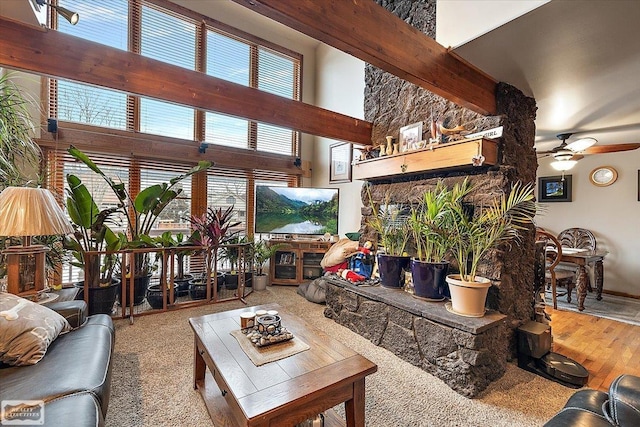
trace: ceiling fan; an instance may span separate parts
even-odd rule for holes
[[[541,157],[546,157],[550,156],[555,159],[550,165],[557,170],[570,170],[580,159],[584,158],[584,154],[599,154],[634,150],[640,147],[640,143],[629,143],[605,145],[597,145],[597,140],[588,136],[569,143],[566,142],[574,133],[562,133],[555,136],[562,141],[560,145],[550,150],[538,152],[537,155]]]

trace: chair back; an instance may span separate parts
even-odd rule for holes
[[[580,228],[569,228],[559,233],[558,238],[561,244],[561,246],[581,249],[596,250],[596,239],[592,232],[586,229]]]
[[[536,242],[542,242],[544,245],[545,269],[553,272],[560,261],[562,256],[562,246],[557,238],[553,234],[541,229],[536,229],[536,234],[535,238]]]

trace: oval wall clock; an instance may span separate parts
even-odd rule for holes
[[[590,174],[590,180],[594,185],[599,186],[608,186],[614,183],[617,179],[617,171],[613,167],[609,166],[602,166],[593,170]]]

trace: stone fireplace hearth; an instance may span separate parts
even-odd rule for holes
[[[534,230],[532,225],[517,242],[492,251],[479,268],[479,274],[490,279],[492,283],[486,307],[505,317],[480,334],[467,329],[475,320],[460,317],[456,326],[435,315],[438,303],[420,302],[428,307],[416,311],[390,301],[381,301],[374,288],[366,289],[333,284],[327,292],[328,316],[362,334],[375,343],[388,348],[407,360],[438,376],[455,390],[467,396],[474,396],[491,382],[503,374],[505,364],[516,356],[515,328],[534,317]],[[384,144],[387,134],[397,138],[401,127],[421,121],[427,123],[435,118],[449,128],[461,125],[481,131],[503,126],[503,135],[498,140],[498,160],[496,166],[464,167],[407,176],[401,174],[381,179],[370,180],[362,189],[362,241],[377,241],[377,237],[367,224],[372,211],[369,200],[369,192],[374,203],[411,204],[419,200],[426,189],[431,188],[442,178],[449,187],[468,176],[475,189],[464,202],[476,208],[484,206],[497,195],[508,190],[517,182],[535,183],[537,163],[534,147],[536,105],[534,99],[525,96],[517,89],[505,83],[498,83],[496,93],[497,115],[484,116],[457,105],[423,89],[370,65],[365,66],[365,119],[374,124],[372,135],[374,145]],[[382,5],[430,37],[435,37],[435,1],[377,0]]]

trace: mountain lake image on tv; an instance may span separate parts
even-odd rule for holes
[[[273,187],[257,185],[256,190],[256,204],[255,233],[306,234],[310,235],[327,233],[338,234],[338,204],[339,194],[338,189]]]

